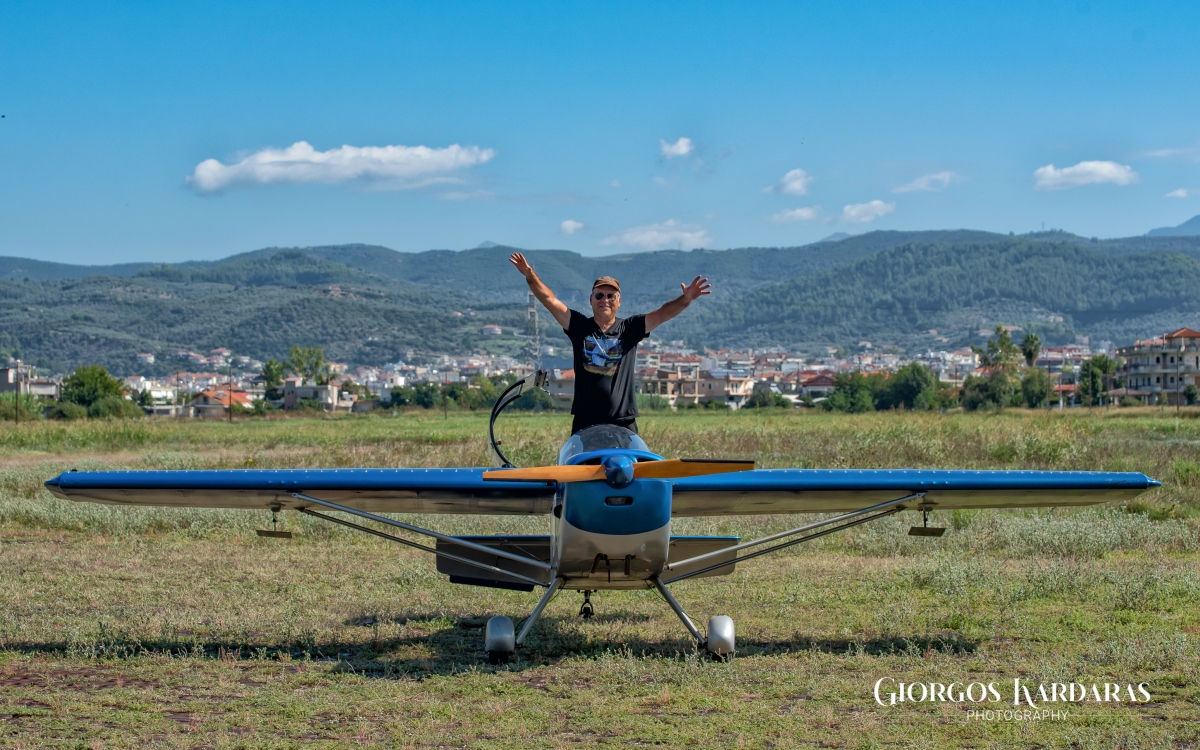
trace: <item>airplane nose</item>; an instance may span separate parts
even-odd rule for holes
[[[634,461],[631,457],[624,455],[614,455],[604,459],[603,464],[606,481],[609,485],[617,489],[628,487],[634,479]]]

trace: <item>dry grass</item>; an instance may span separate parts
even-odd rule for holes
[[[643,435],[664,455],[752,457],[767,466],[899,466],[1140,470],[1166,483],[1134,507],[1069,512],[961,513],[940,517],[950,529],[942,540],[907,538],[902,518],[740,567],[733,577],[678,583],[675,593],[697,620],[726,612],[737,620],[740,653],[727,665],[699,659],[669,609],[651,592],[601,593],[591,621],[578,619],[579,594],[562,593],[513,665],[491,668],[481,652],[481,627],[490,614],[524,615],[535,595],[448,585],[418,553],[289,516],[293,542],[256,538],[266,514],[117,508],[55,501],[39,483],[68,467],[423,466],[487,464],[480,416],[464,415],[219,424],[35,425],[0,437],[0,747],[66,747],[562,747],[579,744],[695,746],[1184,747],[1200,742],[1198,706],[1200,421],[1147,410],[1089,414],[918,415],[884,414],[849,417],[804,414],[670,415],[643,419]],[[961,705],[876,706],[870,690],[883,675],[902,681],[1148,682],[1151,704],[1072,705],[1065,721],[969,722]],[[560,416],[517,416],[502,427],[519,464],[550,461],[569,424]],[[542,519],[424,519],[459,532],[544,532]],[[677,531],[753,533],[782,526],[789,518],[687,519]]]

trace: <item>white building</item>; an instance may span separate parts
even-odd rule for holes
[[[1197,385],[1200,374],[1200,331],[1187,328],[1182,328],[1157,338],[1137,341],[1134,345],[1118,349],[1117,353],[1125,359],[1125,365],[1116,373],[1125,377],[1127,394],[1141,399],[1146,404],[1162,403],[1173,404],[1182,403],[1185,398],[1184,393],[1189,385]]]

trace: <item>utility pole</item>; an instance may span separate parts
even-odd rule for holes
[[[528,351],[530,363],[536,371],[541,370],[541,354],[539,324],[536,298],[530,290],[527,295],[527,348],[531,347],[532,351]]]
[[[1177,419],[1180,413],[1182,397],[1182,384],[1181,369],[1186,343],[1186,339],[1182,339],[1176,361],[1177,367],[1176,392]]]
[[[229,421],[231,424],[233,420],[233,410],[232,381],[232,363],[228,367],[228,399]]]
[[[14,395],[14,421],[15,425],[19,425],[19,411],[21,390],[20,385],[20,370],[21,362],[19,359],[15,361],[15,383],[16,389]]]

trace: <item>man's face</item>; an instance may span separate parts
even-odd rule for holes
[[[620,294],[613,286],[602,285],[594,288],[589,298],[594,316],[600,318],[607,318],[615,315],[620,305]]]

